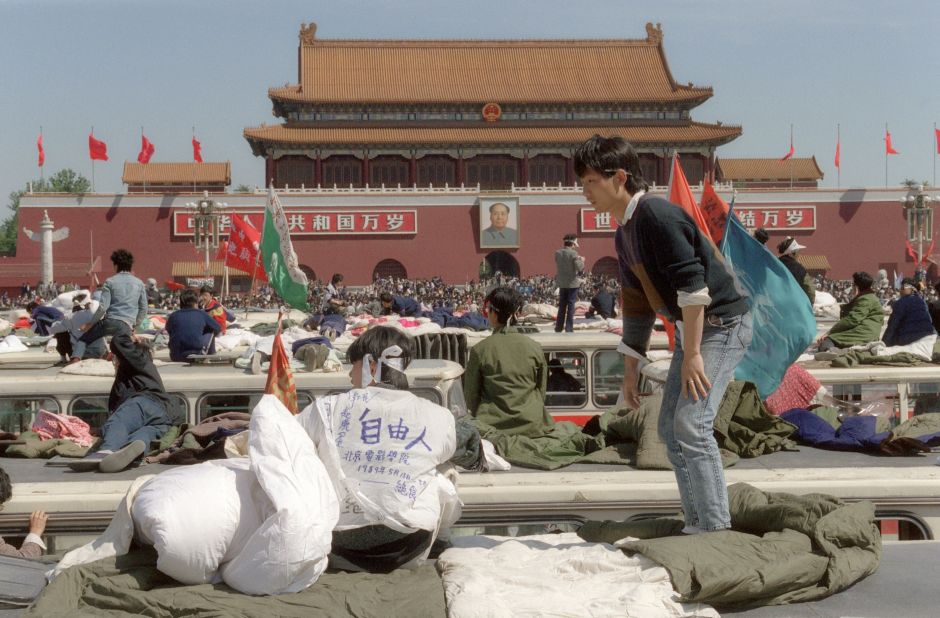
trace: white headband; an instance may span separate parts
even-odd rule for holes
[[[363,386],[367,386],[371,384],[373,380],[377,383],[381,383],[381,369],[384,364],[399,371],[403,371],[402,349],[396,345],[392,345],[384,350],[381,355],[376,364],[375,373],[372,373],[370,367],[372,361],[374,360],[371,354],[366,354],[363,359],[361,372]]]

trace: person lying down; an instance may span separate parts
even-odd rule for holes
[[[132,542],[155,547],[158,570],[184,584],[224,583],[241,592],[252,594],[296,593],[314,583],[330,563],[339,569],[381,572],[418,564],[426,557],[439,530],[450,526],[460,515],[455,486],[438,470],[453,454],[457,444],[451,411],[410,394],[403,373],[411,357],[411,340],[393,328],[381,327],[366,332],[351,350],[353,389],[347,393],[321,398],[294,417],[274,395],[265,395],[252,412],[246,457],[214,460],[135,480],[107,529],[98,539],[65,555],[48,576],[50,580],[71,566],[129,552]]]

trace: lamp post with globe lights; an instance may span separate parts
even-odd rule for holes
[[[932,208],[940,202],[940,197],[926,195],[923,185],[915,185],[907,195],[899,200],[905,209],[908,223],[908,242],[916,242],[917,250],[917,255],[915,267],[915,278],[922,280],[926,278],[926,272],[921,267],[921,263],[925,261],[924,250],[925,241],[933,241],[933,221]]]
[[[211,253],[218,250],[224,211],[228,207],[227,203],[213,200],[209,198],[208,191],[204,191],[202,199],[197,202],[190,202],[185,205],[192,214],[194,221],[194,243],[196,250],[204,252],[204,260],[205,279],[207,280],[211,277],[210,262]]]

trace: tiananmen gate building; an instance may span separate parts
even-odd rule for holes
[[[647,23],[645,38],[622,40],[334,40],[317,38],[315,24],[301,26],[297,83],[267,90],[278,124],[245,127],[243,134],[285,206],[298,259],[310,277],[322,279],[341,271],[350,285],[364,285],[377,276],[441,277],[456,284],[497,271],[524,276],[554,272],[553,253],[567,233],[578,233],[589,271],[616,274],[611,218],[593,212],[580,193],[572,167],[572,151],[592,134],[621,135],[637,148],[645,179],[661,191],[669,181],[671,157],[675,151],[693,188],[704,179],[714,180],[726,200],[737,187],[735,210],[746,226],[768,228],[772,244],[791,234],[807,247],[802,258],[810,270],[841,279],[860,269],[914,270],[904,246],[911,232],[900,201],[907,189],[819,189],[822,173],[814,160],[723,159],[717,149],[743,134],[739,125],[693,121],[692,111],[714,95],[712,88],[677,82],[667,62],[661,27]],[[21,199],[17,256],[0,260],[0,287],[12,289],[39,280],[40,246],[22,230],[36,231],[46,211],[57,229],[69,227],[68,236],[54,243],[55,280],[83,282],[97,257],[101,275],[110,275],[109,253],[120,246],[134,252],[138,276],[182,282],[205,275],[204,259],[193,250],[193,213],[185,206],[206,192],[260,228],[266,197],[264,191],[230,194],[230,164],[224,163],[126,163],[124,173],[127,193],[74,195],[28,194]],[[232,290],[248,289],[245,273],[233,272]],[[213,258],[209,276],[221,277],[222,263]]]

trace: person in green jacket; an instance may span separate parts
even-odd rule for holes
[[[855,272],[853,276],[855,295],[851,301],[840,308],[841,318],[819,342],[819,352],[825,352],[838,348],[847,348],[880,340],[882,328],[884,324],[884,312],[880,301],[872,290],[874,281],[871,275],[866,272]]]
[[[493,333],[471,349],[464,377],[464,390],[469,411],[476,420],[505,434],[532,437],[542,436],[552,431],[554,422],[544,405],[548,373],[547,365],[540,345],[516,329],[516,314],[522,307],[522,299],[518,292],[507,287],[498,287],[491,291],[484,300],[484,312],[493,328]]]

